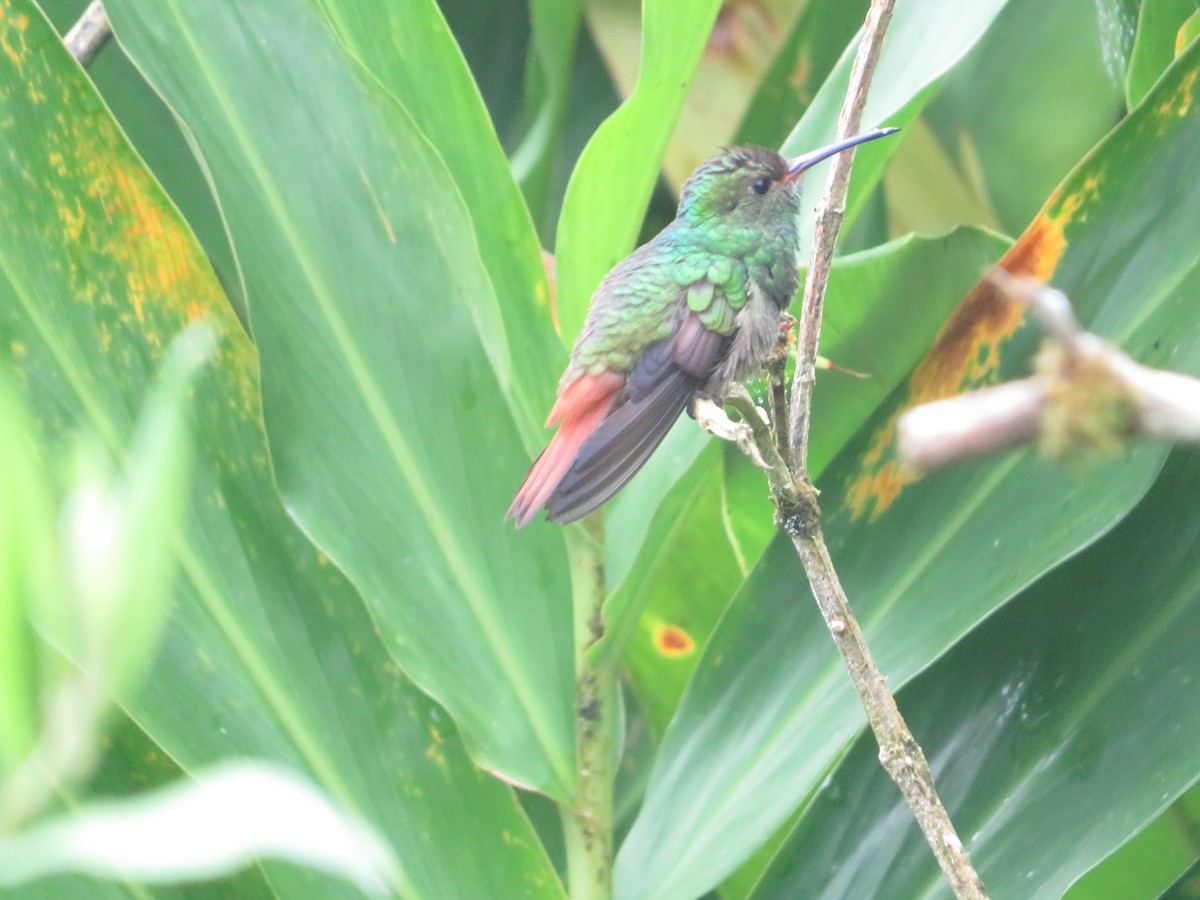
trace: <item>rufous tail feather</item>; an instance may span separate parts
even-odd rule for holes
[[[598,427],[610,410],[613,399],[624,384],[624,377],[615,373],[603,373],[597,376],[585,375],[567,385],[552,409],[546,423],[547,427],[561,422],[560,428],[546,448],[533,464],[507,513],[505,518],[515,518],[517,528],[525,526],[547,502],[575,459],[581,445]]]

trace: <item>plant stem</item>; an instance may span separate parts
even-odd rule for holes
[[[616,725],[619,699],[617,669],[591,659],[588,651],[603,634],[602,604],[605,594],[603,559],[603,524],[599,513],[585,518],[581,535],[571,541],[572,579],[574,596],[576,655],[576,809],[561,809],[567,860],[569,896],[574,900],[608,900],[612,895],[613,786],[616,769]]]

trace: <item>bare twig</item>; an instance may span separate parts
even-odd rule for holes
[[[112,36],[112,29],[101,0],[93,0],[86,9],[80,18],[64,36],[64,42],[69,51],[84,68],[88,67]]]
[[[807,478],[807,454],[811,399],[824,299],[836,238],[844,218],[849,179],[855,151],[848,150],[833,157],[826,189],[818,207],[811,260],[805,284],[797,341],[797,363],[793,381],[789,431],[791,439],[790,463],[794,471]],[[893,11],[894,0],[874,0],[868,12],[861,41],[852,67],[848,91],[838,120],[837,139],[841,140],[858,133],[870,83]]]
[[[901,416],[898,426],[899,457],[907,466],[920,471],[1036,441],[1045,455],[1066,460],[1098,452],[1113,452],[1135,437],[1200,444],[1200,380],[1140,365],[1112,345],[1080,328],[1065,295],[1032,279],[1015,277],[998,268],[988,276],[1014,300],[1025,303],[1048,336],[1035,362],[1035,376],[913,407]]]
[[[811,403],[824,298],[837,233],[842,223],[853,153],[847,152],[834,157],[827,188],[818,210],[812,257],[805,286],[797,346],[798,355],[787,430],[772,390],[772,406],[776,411],[777,437],[784,437],[777,445],[765,429],[753,428],[761,456],[768,462],[768,473],[777,506],[776,524],[789,535],[806,572],[814,596],[851,677],[880,748],[879,759],[910,806],[947,879],[958,897],[985,898],[987,892],[975,871],[934,788],[933,777],[923,753],[907,727],[875,663],[837,577],[822,534],[816,490],[807,477],[807,453]],[[848,93],[839,118],[838,139],[858,133],[868,89],[892,13],[894,0],[872,0],[851,74]],[[782,364],[768,360],[769,375],[782,383]],[[751,411],[742,409],[743,418],[754,427],[757,419]],[[742,401],[735,397],[731,402],[740,409]]]

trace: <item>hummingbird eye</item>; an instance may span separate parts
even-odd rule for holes
[[[771,179],[767,177],[759,177],[752,183],[751,187],[754,193],[761,196],[766,194],[770,188],[771,184]]]

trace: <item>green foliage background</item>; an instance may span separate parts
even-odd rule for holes
[[[62,797],[65,808],[238,756],[290,765],[379,829],[400,862],[389,888],[408,897],[564,897],[559,824],[546,797],[569,809],[577,802],[573,592],[587,540],[578,528],[504,526],[501,515],[545,434],[540,425],[595,281],[673,213],[673,189],[717,145],[739,139],[799,152],[831,139],[865,2],[666,0],[481,2],[417,0],[107,0],[118,39],[85,74],[56,40],[84,4],[0,0],[0,353],[34,414],[42,459],[85,430],[119,453],[170,338],[202,315],[219,331],[219,351],[194,389],[195,466],[173,609],[143,687],[120,699],[115,741],[96,778]],[[1200,669],[1200,455],[1144,445],[1075,473],[1022,451],[910,482],[895,468],[892,424],[902,405],[1025,373],[1038,333],[977,281],[993,262],[1041,276],[1069,294],[1085,324],[1147,364],[1200,375],[1200,51],[1195,0],[900,0],[864,121],[906,129],[858,153],[844,247],[831,282],[822,354],[869,378],[820,377],[812,449],[833,558],[888,680],[932,763],[949,810],[994,896],[1153,897],[1200,858]],[[624,671],[615,891],[620,898],[942,896],[948,892],[895,790],[874,762],[874,744],[788,543],[774,536],[761,475],[685,421],[604,516],[605,639],[597,651]],[[342,896],[356,888],[289,863],[263,861],[211,889],[214,896]],[[21,887],[19,896],[185,894],[67,876]],[[541,247],[557,255],[552,288]],[[808,209],[825,177],[809,175]]]

